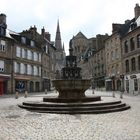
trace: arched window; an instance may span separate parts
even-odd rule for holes
[[[136,69],[136,65],[135,58],[132,58],[131,61],[132,71],[135,71]]]
[[[126,60],[125,63],[125,69],[126,73],[129,72],[129,60]]]

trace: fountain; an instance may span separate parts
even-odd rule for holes
[[[58,96],[52,97],[44,97],[42,102],[37,102],[39,101],[33,102],[24,102],[20,105],[18,105],[19,107],[32,111],[43,113],[50,113],[69,114],[76,114],[103,113],[114,112],[118,111],[122,111],[130,108],[130,106],[123,103],[119,100],[113,101],[102,101],[100,96],[94,96],[96,95],[88,96],[85,95],[85,91],[90,87],[90,83],[91,83],[90,79],[82,79],[81,72],[81,68],[77,66],[76,56],[73,55],[73,50],[70,43],[69,53],[70,52],[69,56],[66,56],[66,63],[64,68],[62,68],[61,73],[61,77],[56,75],[57,79],[52,81],[52,82],[54,86],[58,92]]]
[[[66,56],[66,65],[63,69],[62,67],[61,75],[61,79],[53,80],[52,82],[54,86],[59,93],[59,94],[58,98],[69,99],[73,99],[77,100],[87,97],[85,96],[85,92],[90,86],[90,80],[88,79],[82,79],[81,72],[81,68],[77,66],[76,56],[73,56],[73,50],[71,46],[70,45],[69,53],[70,51],[70,55],[68,56]]]

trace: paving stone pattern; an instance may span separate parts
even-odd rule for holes
[[[31,96],[27,98],[21,97],[17,99],[13,97],[6,98],[0,97],[0,140],[140,140],[140,95],[134,96],[124,95],[122,101],[130,105],[131,109],[121,112],[102,114],[78,115],[52,114],[43,114],[32,112],[27,111],[18,107],[17,104],[21,103],[24,101],[32,101],[41,100],[45,94],[41,94],[37,96]],[[95,90],[95,94],[99,95],[103,95],[102,99],[110,100],[112,92],[96,92]],[[114,99],[119,99],[119,93],[116,93],[116,98]],[[89,89],[86,93],[89,94],[93,92]]]

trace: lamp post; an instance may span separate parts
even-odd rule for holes
[[[120,98],[123,98],[124,86],[124,75],[122,75],[124,74],[120,75],[121,83],[121,87]]]
[[[112,90],[113,92],[112,96],[115,97],[115,76],[114,75],[111,77],[112,81]]]

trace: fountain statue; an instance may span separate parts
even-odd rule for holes
[[[59,93],[58,99],[59,98],[79,98],[77,99],[85,97],[85,92],[84,94],[85,90],[87,90],[90,86],[90,80],[88,79],[82,79],[81,72],[81,68],[77,66],[76,56],[73,55],[73,49],[70,45],[69,53],[70,51],[70,55],[68,56],[66,56],[66,65],[63,69],[62,67],[61,74],[61,79],[57,79],[52,81],[53,84],[56,89]]]

